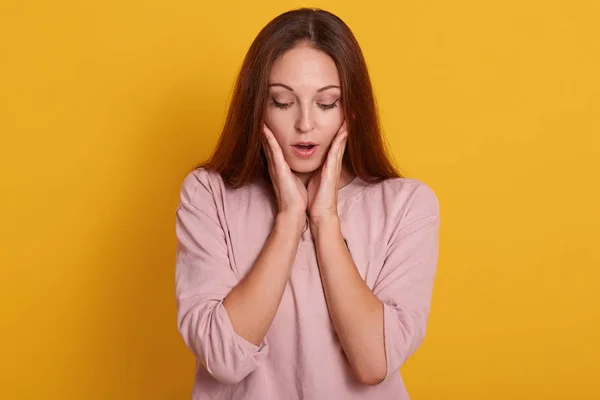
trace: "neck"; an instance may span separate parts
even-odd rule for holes
[[[355,175],[350,172],[343,166],[342,169],[339,182],[338,189],[348,184],[353,179]],[[311,178],[316,172],[302,173],[294,172],[306,187]]]

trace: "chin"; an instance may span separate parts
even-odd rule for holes
[[[290,169],[294,172],[303,174],[307,174],[312,173],[319,169],[320,165],[321,164],[313,160],[312,162],[307,160],[308,161],[301,161],[293,163],[289,163]]]

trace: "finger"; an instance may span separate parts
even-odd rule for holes
[[[337,167],[336,176],[340,177],[343,166],[343,159],[344,155],[347,145],[347,140],[348,140],[347,136],[346,136],[341,146],[340,150],[338,154],[338,161],[336,164]]]
[[[264,127],[265,136],[268,142],[274,161],[278,161],[279,156],[282,156],[282,151],[280,146],[273,134],[270,130],[265,124]]]
[[[264,125],[265,136],[267,139],[271,154],[273,165],[275,169],[278,173],[282,173],[286,170],[287,164],[283,155],[282,150],[274,135],[266,125]]]
[[[347,137],[345,136],[340,142],[338,150],[336,154],[335,170],[335,174],[336,178],[339,178],[342,169],[343,161],[343,157],[345,150],[347,141]]]
[[[264,134],[263,139],[268,150],[270,160],[275,166],[276,158],[276,153],[281,151],[281,150],[274,136],[267,126],[263,124],[263,132]]]
[[[343,152],[344,147],[347,136],[346,131],[340,130],[336,136],[332,144],[330,149],[330,153],[328,156],[328,161],[331,156],[332,162],[338,161],[337,160],[340,155],[340,152]]]
[[[341,134],[347,133],[347,123],[345,119],[344,121],[340,127],[338,131],[338,135]]]
[[[324,178],[328,180],[330,179],[334,179],[337,162],[337,155],[339,151],[340,135],[334,139],[334,140],[329,149],[326,160],[322,168]]]
[[[340,130],[331,147],[327,162],[327,174],[329,179],[337,180],[341,172],[343,156],[347,140],[347,132],[344,130]]]
[[[268,162],[269,162],[270,165],[272,161],[272,158],[271,149],[265,134],[264,129],[262,132],[261,141],[262,147]]]
[[[342,144],[341,142],[340,147],[338,153],[338,157],[340,161],[342,160],[347,146],[347,142],[348,138],[347,135],[342,139]]]
[[[274,162],[273,157],[271,146],[267,138],[267,134],[263,127],[262,144],[265,155],[266,156],[268,165],[269,173],[270,174],[272,179],[274,178],[274,175],[276,171]]]
[[[322,168],[322,175],[324,180],[335,182],[339,177],[341,170],[341,162],[342,158],[340,154],[343,156],[343,152],[345,147],[345,143],[347,136],[347,126],[345,121],[344,121],[337,133],[329,149],[326,160]]]
[[[342,141],[347,138],[348,134],[347,126],[346,121],[344,121],[337,133],[336,138],[340,140],[340,142],[344,142]]]

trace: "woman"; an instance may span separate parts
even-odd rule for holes
[[[211,159],[186,175],[176,216],[177,249],[176,284],[179,332],[197,359],[194,399],[409,399],[398,369],[420,344],[425,332],[438,253],[439,205],[433,190],[420,181],[400,177],[386,156],[367,68],[356,39],[341,19],[323,10],[299,9],[278,16],[259,32],[243,62],[221,138]]]

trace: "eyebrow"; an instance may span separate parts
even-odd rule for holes
[[[269,87],[275,86],[279,86],[284,88],[292,92],[294,92],[294,91],[290,86],[280,83],[272,83],[274,84],[269,84]],[[328,85],[326,86],[321,88],[317,90],[317,93],[334,88],[340,89],[340,87],[336,85]]]

